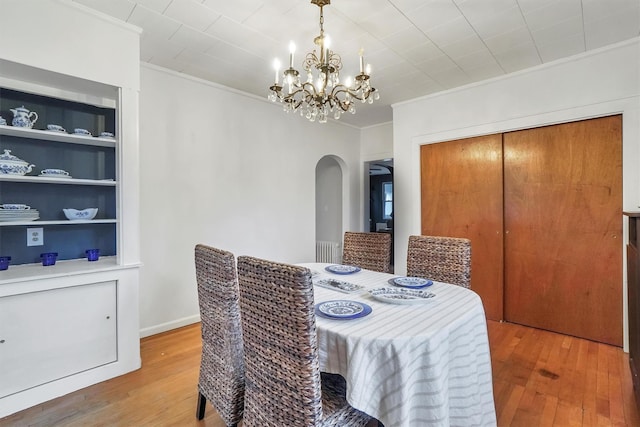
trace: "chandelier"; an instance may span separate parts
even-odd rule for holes
[[[356,114],[355,101],[372,104],[375,99],[379,99],[379,93],[370,85],[370,64],[364,65],[363,49],[359,51],[360,69],[354,80],[348,78],[342,83],[339,76],[342,65],[341,57],[330,49],[330,39],[324,32],[323,6],[330,4],[330,0],[311,0],[311,3],[320,7],[320,33],[313,41],[318,48],[307,54],[302,65],[303,69],[306,73],[306,82],[301,82],[300,73],[294,66],[295,44],[290,43],[289,67],[280,76],[280,63],[276,58],[274,62],[275,74],[275,82],[270,88],[268,99],[274,102],[281,102],[285,112],[296,112],[313,122],[317,120],[321,123],[327,122],[328,116],[332,114],[336,120],[345,112]]]

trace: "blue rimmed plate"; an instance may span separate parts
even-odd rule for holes
[[[433,283],[432,281],[427,279],[416,277],[397,277],[388,280],[389,284],[396,286],[413,289],[421,289],[432,285]]]
[[[369,315],[372,311],[372,309],[369,305],[355,301],[349,300],[332,300],[316,304],[315,309],[316,314],[328,318],[345,320],[359,318]]]
[[[361,269],[360,267],[348,265],[330,265],[326,267],[325,266],[325,270],[332,273],[337,274],[352,274],[360,271]]]

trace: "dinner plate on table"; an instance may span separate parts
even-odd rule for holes
[[[435,294],[425,290],[408,289],[393,287],[395,288],[383,287],[369,290],[369,292],[373,298],[383,302],[395,304],[403,304],[407,305],[412,304],[421,304],[435,301]]]
[[[389,279],[388,283],[395,286],[412,289],[421,289],[432,285],[434,283],[430,280],[418,277],[397,277],[395,278]]]
[[[360,267],[348,265],[343,265],[337,264],[339,265],[330,265],[326,267],[325,268],[326,271],[336,274],[352,274],[360,271],[361,269]]]
[[[332,300],[316,304],[315,309],[316,314],[326,318],[346,320],[360,318],[368,315],[372,312],[372,308],[368,305],[360,302],[349,300]]]

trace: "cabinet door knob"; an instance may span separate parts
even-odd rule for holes
[[[5,342],[5,340],[4,339],[0,339],[0,344],[6,343]]]

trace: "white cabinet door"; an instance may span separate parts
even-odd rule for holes
[[[0,298],[0,398],[38,385],[109,363],[117,360],[116,314],[116,280],[66,288],[10,296]]]

